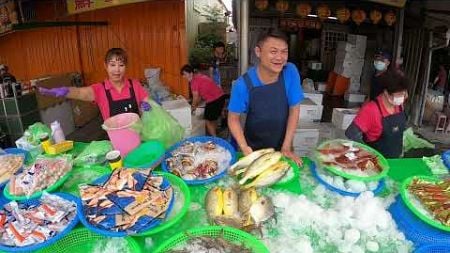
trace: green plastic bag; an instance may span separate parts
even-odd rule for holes
[[[140,133],[142,141],[147,141],[154,140],[159,142],[163,144],[164,148],[168,148],[177,142],[183,139],[184,135],[184,129],[178,122],[175,118],[174,118],[167,112],[158,104],[152,100],[148,100],[152,110],[143,113],[141,117],[141,122],[136,124],[133,128],[138,129]]]
[[[92,141],[89,145],[85,147],[83,151],[74,159],[74,165],[79,166],[89,166],[95,164],[100,164],[104,162],[105,162],[106,158],[105,157],[108,152],[112,150],[112,146],[110,141]]]
[[[46,125],[40,122],[38,122],[29,126],[27,130],[24,132],[24,136],[26,136],[26,141],[31,144],[35,145],[39,145],[40,143],[40,139],[41,135],[46,134],[48,134],[48,136],[51,136],[51,129]]]
[[[408,129],[404,131],[403,138],[403,151],[406,152],[412,149],[425,148],[434,149],[435,145],[421,138],[414,134],[412,128],[408,128]]]
[[[434,155],[436,156],[428,157],[423,157],[422,159],[429,168],[434,175],[444,175],[449,173],[448,169],[447,168],[444,164],[442,160],[441,155]]]

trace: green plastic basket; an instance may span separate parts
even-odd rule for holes
[[[69,193],[75,196],[79,196],[79,185],[92,182],[96,179],[106,174],[111,173],[111,169],[103,166],[98,166],[94,165],[89,167],[75,167],[72,171],[72,175],[61,187],[59,191]],[[90,175],[95,177],[89,177]]]
[[[190,191],[186,183],[180,178],[170,173],[162,172],[153,172],[157,175],[162,176],[168,180],[173,187],[178,187],[181,191],[184,197],[184,202],[183,206],[176,215],[172,216],[163,222],[159,225],[149,230],[133,235],[137,237],[144,237],[156,234],[169,228],[178,223],[181,219],[181,218],[185,216],[189,208],[191,200],[191,196]],[[177,210],[172,210],[173,212]]]
[[[60,240],[50,246],[38,251],[40,253],[65,253],[69,252],[73,253],[84,252],[82,253],[94,252],[95,246],[99,240],[108,238],[89,231],[88,229],[84,228],[77,228],[72,231],[66,236]],[[142,251],[137,242],[131,237],[124,237],[128,245],[129,251],[135,253],[141,253]]]
[[[232,228],[223,226],[208,226],[206,227],[196,228],[185,231],[178,234],[166,241],[158,247],[153,253],[162,253],[170,251],[176,247],[181,246],[189,240],[198,236],[207,236],[216,237],[223,236],[224,239],[230,242],[235,243],[239,245],[244,245],[248,248],[252,250],[253,253],[269,253],[269,251],[264,244],[252,235],[237,229]]]
[[[300,169],[298,165],[291,159],[283,157],[282,160],[287,161],[293,171],[293,174],[292,178],[288,180],[283,182],[279,182],[270,187],[272,188],[272,189],[289,191],[294,193],[299,194],[301,193],[300,176]]]
[[[36,192],[30,196],[19,195],[15,195],[11,194],[9,190],[9,186],[10,182],[8,182],[4,188],[3,192],[5,197],[11,200],[25,200],[40,197],[44,191],[49,192],[53,192],[57,190],[71,175],[72,174],[72,170],[70,170],[61,178],[52,185],[48,187],[41,191]]]
[[[164,146],[160,142],[154,141],[149,141],[142,144],[128,154],[124,159],[124,167],[133,168],[149,168],[156,163],[158,163],[164,155],[165,151]]]
[[[385,157],[376,150],[366,145],[356,142],[348,140],[338,139],[322,142],[317,149],[321,149],[326,145],[335,142],[350,142],[354,145],[364,149],[376,155],[379,159],[379,163],[383,169],[379,174],[372,176],[359,176],[347,173],[343,171],[339,168],[335,166],[324,166],[319,160],[319,165],[324,168],[325,168],[335,174],[347,179],[351,179],[365,182],[370,181],[378,181],[387,176],[389,169],[389,164]],[[320,154],[316,149],[315,156],[318,160]]]
[[[412,176],[414,177],[407,178],[402,184],[401,190],[400,192],[403,200],[407,207],[418,217],[423,221],[428,224],[436,228],[446,231],[450,232],[450,226],[446,226],[439,222],[421,213],[411,201],[410,198],[410,194],[408,190],[409,185],[411,184],[414,179],[422,179],[431,182],[437,182],[441,181],[440,179],[432,177],[426,176]]]

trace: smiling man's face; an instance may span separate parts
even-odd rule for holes
[[[254,51],[260,60],[260,66],[266,70],[275,74],[280,73],[287,62],[288,58],[288,44],[282,39],[270,37],[258,45]]]

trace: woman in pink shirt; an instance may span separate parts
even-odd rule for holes
[[[224,94],[221,88],[215,84],[215,83],[211,78],[207,76],[202,74],[194,73],[193,69],[190,65],[186,65],[181,68],[181,73],[184,78],[189,81],[193,97],[192,106],[192,111],[194,112],[202,99],[206,101],[206,105],[205,109],[204,118],[206,121],[206,129],[208,134],[212,136],[216,136],[217,120],[221,114],[224,106],[225,100]]]
[[[127,63],[127,53],[121,48],[110,48],[106,54],[105,59],[105,69],[109,78],[100,83],[97,83],[87,87],[63,87],[48,89],[40,87],[38,91],[42,94],[57,97],[65,97],[72,99],[94,102],[98,105],[104,120],[117,114],[131,112],[139,114],[139,109],[146,111],[150,110],[150,106],[147,101],[148,97],[148,93],[142,86],[139,81],[126,78],[125,74]]]

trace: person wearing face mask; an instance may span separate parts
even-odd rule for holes
[[[63,97],[91,102],[95,102],[99,108],[102,116],[104,120],[121,113],[128,113],[130,112],[139,114],[140,109],[143,111],[150,111],[150,106],[147,101],[148,97],[148,93],[142,86],[138,80],[130,79],[126,77],[125,73],[128,60],[126,52],[121,48],[112,48],[107,51],[104,62],[104,66],[108,75],[108,79],[104,80],[103,82],[94,84],[90,86],[81,88],[75,87],[63,87],[48,89],[40,87],[39,92],[43,95],[58,97]]]
[[[294,160],[297,164],[301,164],[301,159],[292,152],[292,142],[299,118],[300,104],[304,97],[301,85],[300,75],[295,65],[287,62],[288,56],[288,45],[286,35],[278,30],[270,29],[260,37],[254,50],[259,62],[256,66],[252,67],[234,83],[228,108],[228,125],[231,133],[244,155],[249,155],[252,151],[264,148],[274,148],[281,151],[285,156]],[[243,129],[240,122],[240,114],[246,114],[246,122]]]
[[[345,133],[348,138],[355,141],[367,144],[377,150],[387,158],[397,158],[401,156],[403,144],[403,133],[406,127],[407,117],[404,111],[403,105],[407,98],[408,80],[404,77],[395,72],[388,72],[380,78],[380,82],[385,87],[382,93],[374,100],[367,103],[362,106],[354,120],[347,129]]]
[[[378,95],[382,93],[384,88],[382,84],[381,84],[379,80],[384,74],[388,72],[389,66],[391,62],[392,57],[391,57],[390,53],[389,53],[385,51],[378,51],[375,55],[374,60],[374,64],[375,72],[373,76],[372,77],[369,98],[371,99],[369,100],[374,100]]]

